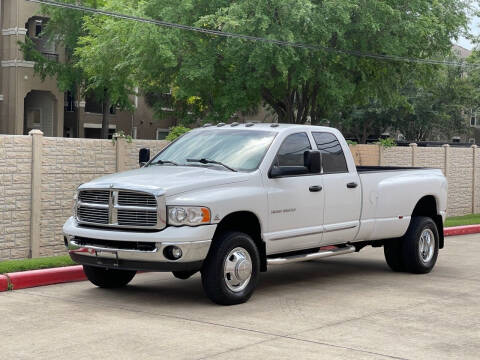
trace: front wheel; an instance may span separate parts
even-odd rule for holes
[[[203,287],[206,294],[213,302],[223,305],[232,305],[246,302],[252,294],[258,281],[260,266],[260,257],[258,249],[251,237],[245,233],[228,231],[221,234],[214,241],[201,271]]]
[[[84,272],[90,282],[99,287],[104,288],[117,288],[125,286],[132,280],[136,273],[136,271],[121,270],[115,269],[109,269],[98,267],[83,265]]]

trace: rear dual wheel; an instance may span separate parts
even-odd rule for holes
[[[387,240],[384,246],[384,252],[387,263],[393,271],[404,271],[413,273],[422,274],[430,272],[435,265],[438,256],[439,244],[439,236],[437,227],[434,221],[428,217],[419,216],[413,217],[406,233],[402,238],[398,239]]]

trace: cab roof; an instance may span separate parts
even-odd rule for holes
[[[194,130],[225,129],[252,130],[258,130],[278,132],[282,132],[289,129],[295,129],[293,128],[315,131],[331,131],[335,130],[334,128],[321,126],[310,125],[296,124],[274,123],[258,123],[249,122],[245,123],[238,123],[226,124],[222,123],[214,125],[207,124],[200,128]]]

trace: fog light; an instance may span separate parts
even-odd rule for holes
[[[181,258],[183,254],[181,248],[180,248],[176,246],[167,246],[164,250],[164,255],[167,259],[172,260],[177,260]]]

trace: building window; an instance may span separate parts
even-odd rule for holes
[[[93,94],[87,94],[85,100],[85,112],[92,113],[102,114],[103,112],[103,107],[101,102],[97,101]]]
[[[43,21],[41,20],[35,20],[35,37],[39,37],[42,31],[43,25]]]
[[[477,125],[476,122],[476,112],[472,111],[472,113],[470,121],[470,125],[473,127],[475,127]]]
[[[168,135],[169,131],[168,129],[156,129],[156,139],[159,140],[164,140],[166,137]]]
[[[98,139],[101,138],[101,134],[102,126],[101,124],[89,123],[84,123],[84,137],[87,138],[94,138]],[[116,131],[116,125],[114,124],[110,124],[109,127],[109,133],[108,138],[111,139],[113,135]]]
[[[68,90],[65,94],[64,102],[65,112],[74,112],[75,110],[75,103],[74,98],[71,92],[69,91]]]

